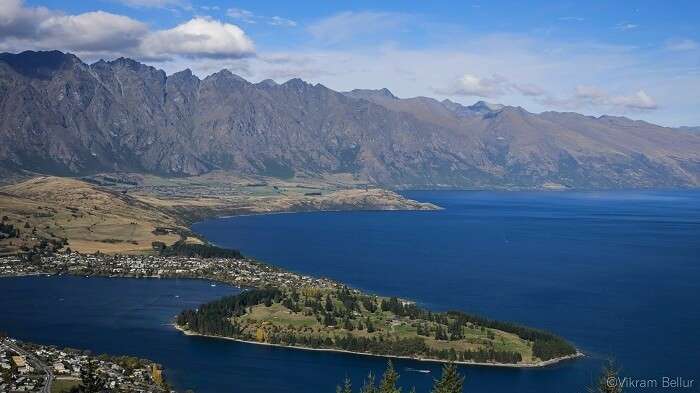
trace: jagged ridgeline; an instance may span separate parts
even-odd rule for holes
[[[238,174],[278,177],[322,178],[343,175],[388,188],[618,188],[700,186],[700,134],[689,130],[668,128],[626,118],[551,112],[531,113],[518,107],[480,103],[470,106],[423,97],[400,99],[386,90],[356,90],[340,93],[324,86],[293,79],[281,84],[270,81],[251,83],[225,69],[201,79],[188,70],[170,74],[127,58],[86,64],[70,53],[29,51],[17,54],[1,53],[0,61],[0,174],[27,171],[58,175],[83,175],[120,171],[172,176],[201,175],[218,169]]]
[[[178,326],[192,333],[289,346],[331,349],[380,355],[401,356],[452,361],[533,365],[540,362],[576,354],[576,349],[566,341],[550,333],[505,322],[496,321],[456,311],[436,313],[421,308],[412,303],[395,298],[387,298],[368,295],[345,287],[336,289],[309,288],[298,289],[255,289],[205,304],[194,310],[186,310],[177,317]]]

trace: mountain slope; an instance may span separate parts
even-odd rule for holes
[[[52,174],[86,174],[104,171],[131,171],[176,176],[203,174],[215,169],[279,177],[315,177],[326,174],[349,173],[358,179],[392,188],[423,187],[508,187],[537,188],[553,185],[581,188],[696,186],[700,184],[700,135],[686,130],[665,128],[624,118],[605,117],[597,118],[570,113],[532,114],[520,108],[481,103],[468,107],[446,100],[441,102],[427,97],[398,99],[387,90],[359,90],[343,93],[296,79],[280,84],[268,80],[254,84],[224,70],[200,80],[188,70],[168,76],[162,71],[125,58],[86,65],[73,55],[53,51],[0,55],[0,167],[5,171],[27,170]]]

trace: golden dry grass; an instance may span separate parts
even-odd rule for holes
[[[158,241],[170,244],[178,240],[181,234],[188,236],[187,242],[202,242],[189,232],[187,224],[201,219],[223,215],[299,211],[338,210],[364,210],[431,209],[435,206],[408,200],[393,192],[379,189],[355,189],[343,188],[328,181],[284,181],[269,178],[259,179],[238,178],[229,174],[216,173],[188,178],[165,178],[143,176],[143,185],[125,188],[102,186],[72,178],[44,176],[0,187],[0,214],[9,217],[8,222],[21,230],[22,238],[0,240],[0,254],[15,253],[23,246],[31,248],[43,239],[68,239],[71,250],[89,253],[98,251],[106,253],[138,253],[151,251],[151,242]],[[158,227],[170,228],[170,233],[157,235],[152,232]]]
[[[0,241],[0,245],[7,251],[26,245],[30,247],[42,238],[68,239],[70,248],[79,252],[137,253],[151,250],[151,242],[160,241],[170,244],[181,238],[175,231],[187,230],[174,217],[126,195],[105,190],[86,182],[70,178],[48,177],[38,177],[16,184],[0,187],[0,214],[8,217],[8,222],[21,229],[21,239],[7,239]],[[173,232],[159,235],[153,233],[156,227],[171,228]]]

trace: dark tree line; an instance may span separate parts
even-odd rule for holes
[[[193,244],[185,243],[182,239],[167,247],[163,242],[153,242],[152,246],[156,252],[158,252],[160,256],[178,256],[189,257],[212,258],[243,258],[242,254],[237,250],[231,249],[227,249],[207,244]]]
[[[282,292],[277,289],[260,289],[256,290],[246,291],[238,295],[228,296],[212,302],[202,305],[196,310],[186,310],[179,314],[176,321],[178,325],[202,334],[235,337],[239,335],[240,331],[236,325],[231,323],[229,318],[233,316],[240,316],[246,313],[246,309],[255,305],[262,304],[267,301],[278,302],[282,299]]]

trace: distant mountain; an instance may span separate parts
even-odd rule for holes
[[[254,84],[224,69],[201,80],[187,70],[168,76],[162,71],[127,58],[86,64],[72,55],[55,51],[0,54],[0,173],[24,170],[63,175],[86,174],[108,171],[130,171],[173,176],[198,175],[218,168],[241,173],[285,177],[348,173],[372,183],[393,188],[479,188],[502,187],[538,188],[562,185],[577,188],[653,187],[700,186],[700,134],[686,130],[668,128],[620,117],[594,117],[571,113],[547,112],[535,115],[520,108],[480,102],[471,106],[423,97],[400,99],[387,90],[355,90],[343,93],[295,79],[279,84],[269,80]]]

